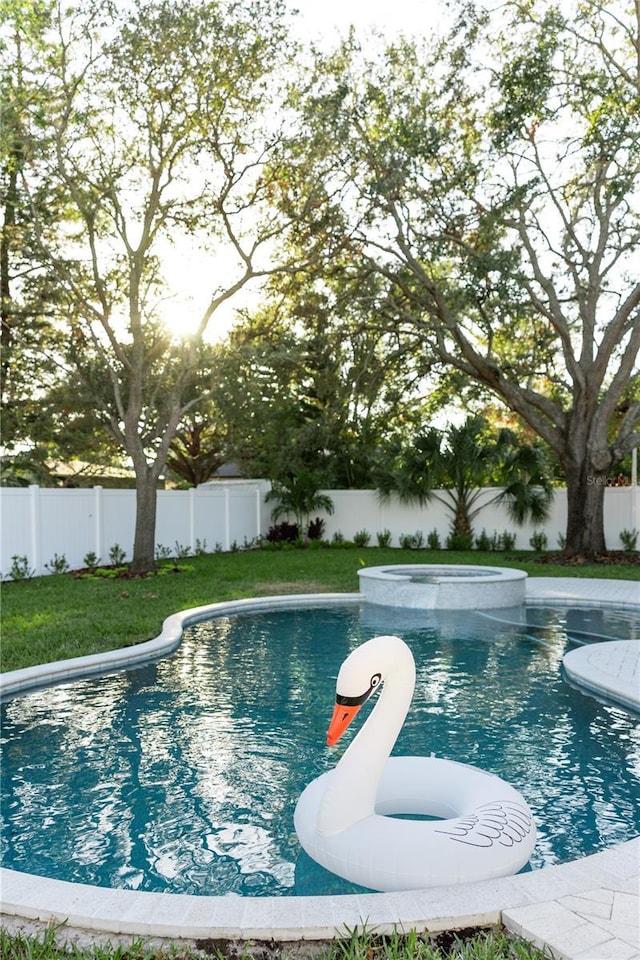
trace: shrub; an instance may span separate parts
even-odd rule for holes
[[[500,551],[504,549],[504,543],[502,535],[497,533],[495,530],[491,539],[491,545],[490,549],[494,551]]]
[[[430,550],[438,550],[442,548],[440,537],[438,531],[434,528],[427,536],[427,544]]]
[[[355,546],[362,547],[367,547],[370,541],[371,537],[370,533],[364,528],[363,530],[356,532],[353,537],[353,542]]]
[[[299,537],[299,532],[297,524],[293,524],[286,521],[273,525],[269,529],[266,536],[266,540],[271,543],[280,543],[285,542],[294,543]]]
[[[12,563],[9,573],[11,579],[15,581],[22,580],[26,580],[32,578],[35,574],[35,569],[30,568],[27,556],[25,555],[14,555],[11,557]]]
[[[336,531],[333,535],[331,542],[334,545],[343,545],[345,542],[345,537],[340,531]]]
[[[206,548],[206,539],[201,540],[196,538],[195,553],[196,556],[200,556],[205,555],[207,551]]]
[[[376,536],[378,547],[383,548],[389,547],[391,543],[392,538],[392,534],[389,529],[385,528],[384,530],[377,533]]]
[[[399,534],[399,543],[401,548],[414,550],[424,548],[424,536],[421,531],[417,531],[413,534]]]
[[[325,549],[331,546],[330,545],[329,542],[323,539],[318,539],[314,540],[310,540],[302,544],[305,547],[310,550],[314,550]]]
[[[119,566],[124,563],[126,556],[126,552],[116,543],[110,548],[109,555],[110,563],[115,566]]]
[[[325,529],[326,524],[324,518],[317,517],[312,521],[310,521],[307,531],[307,536],[310,541],[318,541],[322,539]]]
[[[171,558],[172,552],[170,548],[165,546],[161,544],[157,544],[155,551],[155,560],[165,560]]]
[[[264,499],[268,502],[275,499],[279,502],[272,512],[272,520],[277,521],[284,517],[293,516],[299,530],[303,530],[308,522],[310,515],[318,510],[323,510],[330,514],[334,513],[334,503],[327,494],[320,492],[320,478],[312,471],[302,468],[295,473],[290,473],[278,480],[274,480],[271,488]]]
[[[471,533],[453,532],[447,536],[446,543],[446,548],[449,550],[457,550],[464,551],[471,550],[473,546],[473,536]]]
[[[485,529],[483,527],[482,533],[475,538],[475,548],[480,551],[489,551],[495,548],[492,539],[488,535]]]
[[[638,535],[639,535],[637,530],[631,530],[623,529],[619,535],[621,541],[626,551],[635,551],[637,545]]]
[[[64,554],[60,555],[56,553],[50,562],[44,564],[45,568],[52,574],[63,574],[69,571],[70,567]]]
[[[480,551],[500,551],[511,550],[515,548],[516,535],[505,530],[501,535],[495,530],[490,537],[484,528],[480,534],[475,539],[475,548]],[[456,547],[456,549],[468,549],[465,547]]]
[[[548,545],[548,539],[544,531],[534,531],[529,541],[530,545],[533,550],[540,551],[546,550]]]
[[[506,530],[498,537],[498,542],[500,545],[497,549],[508,551],[515,549],[516,538],[516,534]]]
[[[93,572],[100,564],[101,560],[94,551],[90,551],[84,556],[83,560],[84,566]]]

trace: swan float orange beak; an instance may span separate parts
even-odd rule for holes
[[[326,742],[328,746],[332,746],[336,744],[360,709],[361,704],[349,706],[336,701],[332,717],[328,728]]]
[[[369,698],[382,679],[382,673],[375,673],[371,678],[369,686],[364,693],[357,696],[345,696],[337,692],[333,715],[327,733],[327,746],[333,746],[341,737],[362,706]],[[340,677],[337,682],[340,683]]]

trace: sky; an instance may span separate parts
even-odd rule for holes
[[[374,28],[390,38],[399,33],[428,35],[444,27],[447,12],[445,0],[285,0],[288,7],[298,15],[294,18],[298,37],[327,48],[333,48],[342,36],[346,35],[352,24],[362,36]],[[178,250],[173,248],[166,259],[173,295],[166,300],[160,311],[170,329],[179,334],[186,332],[191,324],[195,326],[212,290],[209,280],[211,269],[211,256],[200,255],[189,249]],[[223,337],[232,325],[236,307],[259,300],[259,292],[255,285],[251,286],[222,307],[211,320],[205,337],[209,340],[217,340]]]
[[[371,27],[379,28],[387,32],[423,32],[432,30],[444,21],[445,7],[443,0],[287,0],[287,6],[300,12],[298,18],[303,35],[329,41],[346,32],[352,23],[359,29],[366,30]]]

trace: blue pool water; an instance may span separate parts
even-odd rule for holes
[[[530,867],[534,869],[579,857],[640,834],[640,732],[636,716],[577,691],[561,678],[561,660],[571,637],[640,635],[639,618],[608,611],[529,610],[526,623],[511,625],[482,614],[404,611],[366,606],[244,614],[202,622],[188,630],[173,656],[134,670],[41,690],[7,702],[2,708],[2,864],[12,869],[102,886],[201,894],[277,895],[351,892],[355,887],[326,873],[301,852],[293,827],[293,809],[305,784],[335,763],[343,747],[326,748],[324,737],[333,706],[336,673],[352,647],[378,633],[398,633],[411,645],[418,666],[414,702],[394,752],[401,754],[437,754],[491,770],[521,790],[535,814],[539,836]]]

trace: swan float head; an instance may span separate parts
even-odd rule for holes
[[[415,681],[415,666],[412,654],[404,641],[396,636],[376,636],[353,650],[343,663],[337,676],[335,706],[327,734],[327,745],[332,746],[337,743],[361,708],[384,682],[390,678],[397,683],[401,678],[404,710],[400,716],[399,711],[394,711],[402,723],[413,692]],[[386,700],[394,693],[386,689]]]

